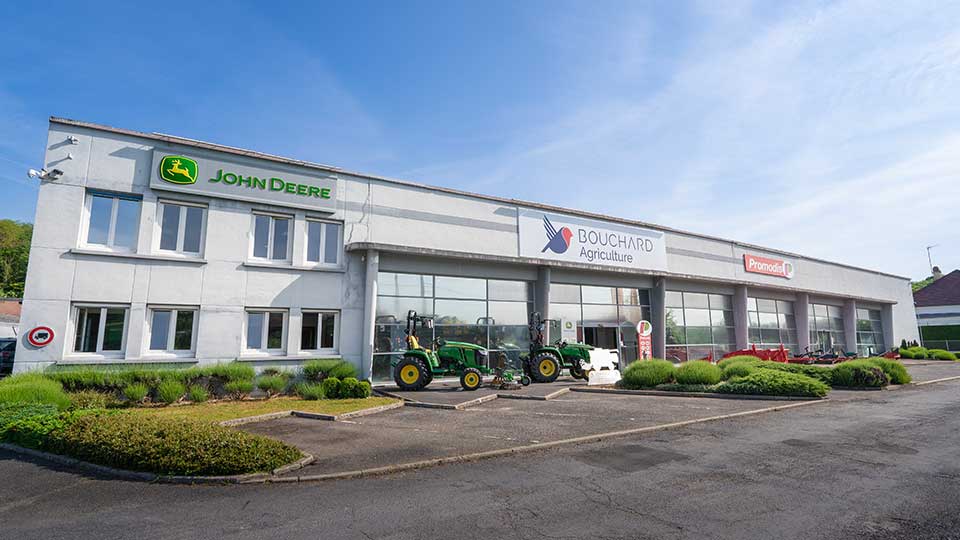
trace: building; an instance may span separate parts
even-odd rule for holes
[[[960,352],[960,270],[955,270],[946,275],[942,274],[939,268],[934,267],[933,272],[934,281],[913,294],[922,344],[926,347]]]
[[[22,339],[17,352],[16,370],[80,364],[155,363],[193,364],[237,359],[258,365],[294,365],[306,358],[339,356],[354,363],[375,380],[390,378],[390,360],[402,346],[403,326],[408,309],[436,316],[435,338],[468,340],[496,350],[521,350],[527,346],[526,320],[530,310],[569,323],[564,337],[619,351],[626,362],[638,356],[637,324],[643,319],[652,322],[652,355],[680,359],[714,356],[755,343],[765,346],[784,344],[793,350],[875,351],[918,336],[909,279],[776,250],[650,224],[540,204],[421,185],[172,136],[139,132],[51,117],[45,158],[46,178],[41,181],[22,317],[22,334],[41,327],[41,347]]]
[[[0,298],[0,338],[16,338],[18,335],[18,328],[22,306],[20,298]]]

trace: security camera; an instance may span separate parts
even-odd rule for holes
[[[56,168],[51,171],[47,173],[47,177],[51,180],[56,180],[64,174],[63,170],[57,169]]]
[[[72,136],[68,136],[67,141],[71,144],[75,145],[79,144],[79,140],[76,136],[70,135]]]
[[[38,178],[42,180],[56,180],[64,174],[63,170],[57,169],[53,169],[52,171],[48,171],[45,169],[35,170],[37,169],[28,169],[28,177],[33,178]]]

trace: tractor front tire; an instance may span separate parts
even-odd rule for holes
[[[400,389],[404,391],[414,391],[419,390],[429,384],[431,378],[428,374],[428,369],[424,362],[418,358],[411,356],[406,356],[397,365],[394,372],[394,378],[395,382]]]
[[[580,379],[587,380],[589,375],[582,369],[582,367],[578,364],[569,368],[570,375],[575,379]]]
[[[552,354],[548,352],[544,352],[534,356],[530,366],[531,376],[534,381],[540,383],[550,383],[556,380],[560,374],[561,369],[558,359]]]
[[[482,383],[482,376],[480,371],[475,368],[466,368],[460,376],[460,383],[463,389],[467,391],[473,391],[478,389]]]

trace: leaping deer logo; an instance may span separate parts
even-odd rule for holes
[[[171,174],[180,174],[190,179],[190,174],[189,170],[180,167],[182,161],[178,159],[174,159],[171,163],[171,167],[167,171]]]
[[[165,156],[160,165],[160,177],[165,181],[176,184],[193,184],[196,180],[198,172],[197,163],[191,159],[181,156]]]

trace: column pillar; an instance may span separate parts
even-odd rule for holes
[[[892,304],[884,304],[881,309],[881,316],[885,351],[888,351],[895,347],[899,347],[899,342],[895,341],[896,337],[894,333],[894,309]]]
[[[374,338],[378,288],[379,252],[371,249],[366,251],[365,272],[364,305],[362,336],[362,346],[360,371],[361,377],[367,380],[372,380],[372,375],[374,344]]]
[[[549,318],[551,268],[548,266],[540,266],[538,269],[538,277],[535,286],[535,295],[534,310],[540,313],[544,319]]]
[[[737,285],[733,299],[736,349],[741,350],[748,348],[748,329],[749,325],[748,312],[748,290],[746,285]]]
[[[844,301],[843,312],[843,319],[846,342],[845,345],[845,352],[858,352],[857,339],[857,324],[856,301],[852,299],[848,299]]]
[[[805,352],[810,346],[809,311],[809,294],[805,293],[798,293],[794,305],[794,313],[796,324],[798,351],[791,351],[795,354],[799,354]]]
[[[666,321],[665,307],[666,279],[662,277],[655,277],[653,287],[650,291],[652,334],[652,351],[653,357],[662,359],[666,357]]]

